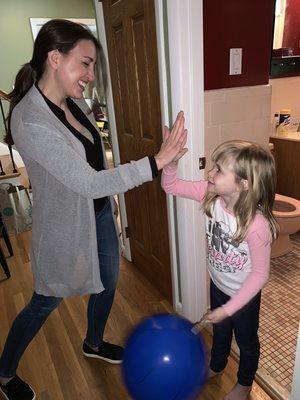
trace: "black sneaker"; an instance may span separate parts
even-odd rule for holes
[[[123,355],[124,349],[120,346],[103,341],[101,347],[100,345],[98,351],[95,351],[92,349],[84,342],[82,347],[83,353],[86,357],[94,358],[98,358],[113,364],[121,364],[123,360]]]
[[[5,399],[10,400],[35,400],[36,396],[34,392],[29,385],[16,375],[13,379],[12,379],[5,385],[0,384],[0,393],[3,395]]]

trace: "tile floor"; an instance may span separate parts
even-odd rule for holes
[[[260,332],[261,350],[260,367],[264,368],[279,384],[289,391],[291,390],[295,358],[295,352],[300,318],[300,232],[292,236],[293,251],[287,255],[271,260],[271,273],[269,282],[263,291],[260,324]]]

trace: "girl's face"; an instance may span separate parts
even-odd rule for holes
[[[208,192],[216,194],[221,197],[224,201],[227,208],[232,209],[238,198],[241,191],[241,184],[237,183],[235,173],[230,165],[227,166],[216,163],[213,167],[208,173]]]
[[[96,59],[96,49],[94,43],[89,40],[80,40],[74,48],[69,53],[65,54],[60,53],[56,76],[59,89],[63,97],[70,97],[78,99],[82,98],[86,85],[90,82],[94,80],[95,74],[94,74]]]

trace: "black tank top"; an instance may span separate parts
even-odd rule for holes
[[[68,107],[70,111],[74,117],[91,135],[93,139],[93,142],[86,137],[70,124],[66,118],[64,111],[59,107],[47,98],[41,91],[37,85],[35,85],[43,97],[47,104],[51,110],[60,120],[74,135],[83,145],[85,149],[87,161],[92,168],[97,171],[100,171],[105,169],[100,135],[100,131],[97,130],[85,114],[75,102],[70,98],[66,99]],[[103,197],[98,199],[94,199],[94,208],[96,213],[100,211],[103,207],[108,197]]]

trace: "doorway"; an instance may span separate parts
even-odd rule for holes
[[[292,251],[282,256],[271,259],[271,271],[269,281],[262,293],[262,298],[260,328],[261,350],[260,367],[260,374],[271,390],[284,399],[290,399],[293,383],[293,376],[295,365],[295,357],[300,316],[300,295],[299,291],[300,279],[300,232],[291,235]],[[277,0],[274,19],[275,23],[274,30],[270,85],[271,89],[271,110],[270,114],[273,121],[274,114],[285,108],[292,108],[293,123],[300,115],[299,98],[300,76],[292,76],[294,72],[283,67],[282,71],[274,70],[273,67],[280,58],[280,54],[284,55],[283,60],[292,65],[293,55],[298,54],[300,48],[294,49],[294,35],[292,42],[290,33],[296,26],[293,22],[299,10],[294,1]],[[289,185],[293,178],[286,179],[285,192],[281,191],[283,187],[279,178],[278,182],[277,193],[291,197],[295,197],[292,192],[293,188]],[[274,152],[276,160],[277,143],[275,144]],[[273,123],[272,135],[276,134]],[[280,160],[280,164],[285,163],[285,160]],[[284,146],[284,141],[278,141]],[[291,18],[293,10],[295,15]],[[286,54],[290,52],[290,57]],[[280,168],[280,176],[282,171]]]
[[[155,18],[157,37],[161,113],[162,117],[162,123],[170,126],[178,111],[182,109],[186,112],[186,127],[195,134],[189,135],[188,142],[189,152],[179,167],[180,175],[192,179],[200,179],[204,177],[203,171],[199,170],[199,157],[204,156],[204,136],[203,111],[204,107],[203,70],[203,38],[201,26],[202,22],[202,2],[195,0],[184,2],[177,0],[154,0],[155,8]],[[207,309],[207,295],[206,272],[205,240],[203,216],[199,206],[190,200],[184,199],[176,199],[168,196],[167,200],[169,235],[171,258],[172,290],[174,309],[188,318],[195,321],[200,319]],[[115,123],[114,112],[114,103],[111,88],[108,89],[108,102],[112,140],[115,162],[120,163],[119,150],[119,144],[117,140],[117,127]],[[106,33],[104,29],[104,19],[101,2],[94,0],[97,18],[98,32],[106,53]],[[122,205],[122,195],[120,198],[121,214],[126,216],[126,209]],[[132,2],[126,1],[127,7]],[[187,21],[183,25],[182,20]]]

